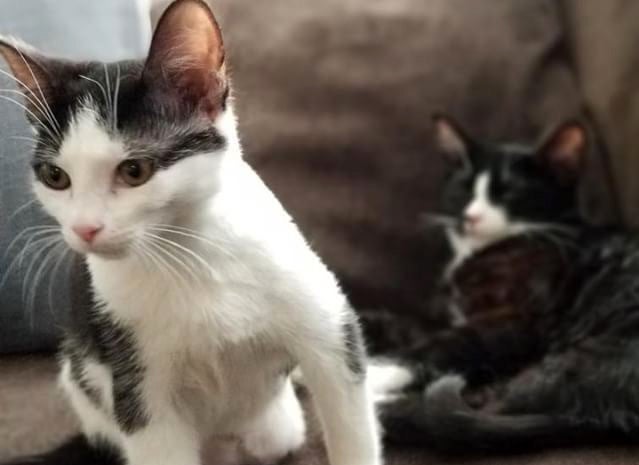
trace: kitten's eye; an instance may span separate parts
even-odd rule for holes
[[[137,187],[147,182],[151,178],[155,171],[155,167],[152,161],[144,159],[138,160],[127,160],[123,162],[118,166],[117,171],[119,176],[123,182],[132,187]]]
[[[71,186],[71,180],[67,173],[59,167],[49,163],[41,163],[36,169],[36,175],[41,182],[50,188],[56,190],[65,190]]]

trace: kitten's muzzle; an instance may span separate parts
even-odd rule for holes
[[[96,237],[104,228],[104,224],[79,224],[72,227],[73,232],[82,240],[88,244],[90,244],[94,241]]]
[[[465,213],[463,219],[463,230],[468,233],[473,232],[477,227],[481,223],[482,219],[481,215],[475,214]]]

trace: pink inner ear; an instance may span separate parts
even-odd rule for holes
[[[15,46],[0,42],[0,54],[7,62],[19,84],[28,90],[34,93],[39,90],[38,86],[44,89],[47,84],[46,74],[42,69],[32,58]]]
[[[37,62],[37,58],[30,55],[16,46],[0,41],[0,57],[4,58],[11,69],[18,85],[25,94],[25,104],[28,111],[27,116],[30,119],[44,116],[46,102],[50,99],[52,92],[50,80],[45,68]]]
[[[583,160],[587,143],[585,129],[578,124],[571,123],[560,127],[543,147],[540,153],[541,156],[558,177],[565,180],[573,180],[579,173]]]
[[[585,136],[582,128],[575,126],[571,126],[561,130],[553,144],[553,150],[557,155],[559,157],[566,157],[572,159],[578,159],[585,147]]]
[[[187,0],[174,7],[175,11],[168,11],[164,20],[160,24],[156,33],[159,45],[165,53],[166,64],[178,67],[188,67],[204,69],[210,71],[219,71],[224,61],[224,52],[221,33],[213,16],[206,6],[197,1]]]
[[[164,82],[165,88],[174,90],[179,97],[186,101],[197,102],[205,113],[213,115],[217,112],[226,87],[226,81],[224,73],[224,49],[220,29],[211,11],[203,0],[178,0],[169,7],[160,20],[154,35],[145,72],[151,83]]]
[[[464,155],[467,150],[466,143],[453,125],[445,118],[436,118],[434,122],[435,126],[435,130],[436,142],[441,150],[442,150],[448,155],[456,159]]]

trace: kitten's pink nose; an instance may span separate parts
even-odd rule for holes
[[[103,229],[103,225],[97,224],[82,224],[73,226],[72,229],[81,239],[90,244],[95,238],[98,233]]]

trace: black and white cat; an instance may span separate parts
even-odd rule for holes
[[[35,461],[46,465],[90,465],[124,463],[131,465],[195,465],[201,463],[200,449],[208,437],[237,439],[241,453],[235,459],[272,463],[303,446],[306,421],[288,375],[298,363],[313,395],[323,426],[331,465],[376,465],[381,463],[376,419],[365,381],[364,347],[357,319],[335,278],[309,246],[275,197],[242,158],[229,91],[221,33],[210,9],[200,0],[177,0],[167,9],[156,29],[146,62],[76,63],[53,59],[8,40],[0,41],[0,50],[21,86],[37,139],[33,158],[34,190],[43,207],[59,222],[61,238],[82,257],[91,288],[77,298],[61,356],[61,384],[81,423],[84,436]]]
[[[541,293],[543,305],[516,308],[514,312],[458,322],[458,326],[425,337],[414,347],[408,347],[369,368],[370,381],[380,399],[381,421],[389,441],[457,451],[482,450],[507,451],[614,438],[635,439],[639,430],[639,239],[629,233],[587,225],[579,216],[577,184],[587,145],[586,131],[577,123],[565,123],[538,147],[519,145],[489,145],[474,141],[448,118],[436,118],[435,125],[440,145],[452,164],[444,198],[450,215],[444,218],[455,257],[446,275],[451,276],[510,242],[524,248],[528,241],[547,244],[534,250],[558,252],[560,274],[528,273],[536,279],[532,286],[513,271],[515,282],[508,282],[508,268],[501,275],[504,282],[487,283],[483,276],[473,276],[480,286],[517,287]],[[473,308],[461,308],[459,317],[465,318]],[[473,266],[474,273],[482,273],[482,266]]]
[[[559,130],[538,151],[536,164],[530,148],[515,144],[507,144],[499,148],[482,146],[466,135],[463,129],[449,118],[436,116],[434,120],[437,145],[448,161],[448,172],[442,199],[442,215],[436,215],[433,220],[442,222],[453,254],[442,278],[448,280],[459,265],[475,253],[507,238],[537,231],[560,228],[566,223],[573,223],[578,216],[575,194],[575,179],[569,179],[577,174],[581,161],[581,152],[585,147],[585,134],[579,126],[568,124]],[[451,322],[455,325],[464,324],[467,318],[452,299],[448,306]]]

